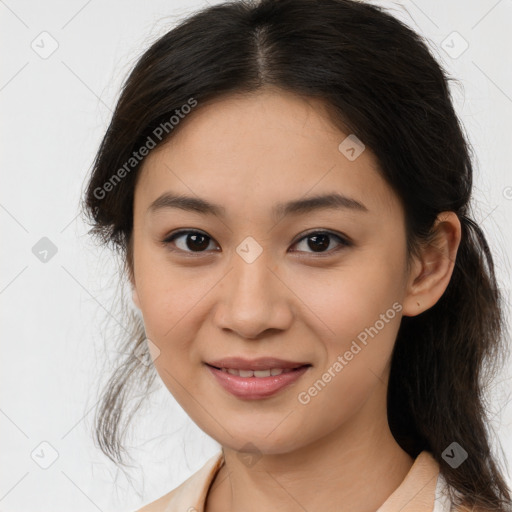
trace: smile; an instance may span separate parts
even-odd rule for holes
[[[289,386],[295,382],[303,375],[307,372],[311,365],[304,365],[300,367],[283,369],[277,368],[257,370],[241,370],[229,368],[219,368],[206,364],[206,366],[217,382],[222,388],[238,398],[247,399],[260,399],[269,397]]]

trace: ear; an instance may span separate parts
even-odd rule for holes
[[[406,295],[403,301],[403,316],[415,316],[429,309],[440,299],[447,287],[453,272],[457,253],[461,238],[461,225],[456,212],[446,211],[438,215],[432,229],[433,235],[431,242],[421,248],[421,255],[414,258],[407,284]]]

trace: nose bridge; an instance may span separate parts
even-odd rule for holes
[[[286,299],[283,295],[284,291],[276,281],[276,277],[270,269],[272,267],[271,252],[264,249],[254,239],[243,241],[236,249],[232,261],[232,269],[227,276],[228,281],[224,290],[224,296],[220,298],[220,307],[217,313],[218,326],[238,332],[242,336],[249,338],[257,337],[261,332],[269,328],[282,329],[286,328],[286,324],[290,319],[290,312],[286,313]]]
[[[264,306],[269,306],[272,301],[272,295],[274,288],[273,283],[269,282],[274,278],[268,267],[270,266],[270,251],[265,249],[253,239],[245,239],[236,249],[236,254],[234,254],[232,263],[234,268],[231,273],[232,285],[232,289],[231,299],[241,305],[245,304],[253,309],[260,309]]]

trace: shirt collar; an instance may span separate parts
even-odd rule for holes
[[[450,503],[445,493],[446,483],[439,471],[438,464],[429,451],[422,451],[417,457],[401,484],[375,512],[450,512]],[[223,453],[220,451],[209,459],[200,469],[165,497],[164,501],[157,500],[165,507],[159,509],[165,512],[186,512],[190,510],[197,512],[204,512],[204,507],[208,491],[217,473],[224,463]]]

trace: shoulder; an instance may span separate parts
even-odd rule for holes
[[[203,505],[211,483],[224,461],[222,452],[219,452],[213,456],[196,472],[174,489],[152,502],[133,512],[169,512],[194,510],[200,512],[204,509]]]

